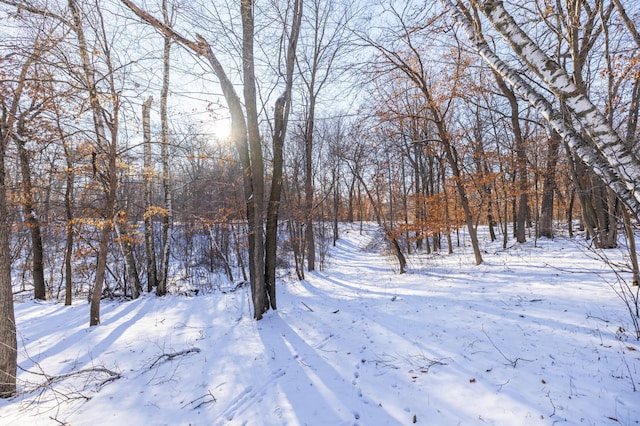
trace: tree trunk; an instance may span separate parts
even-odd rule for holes
[[[8,136],[8,129],[0,128],[0,398],[7,398],[12,396],[16,391],[17,353],[16,325],[15,320],[11,276],[10,231],[10,226],[8,213],[5,180],[5,159]]]
[[[249,223],[249,245],[251,285],[255,319],[260,320],[265,312],[269,309],[268,297],[265,284],[265,255],[264,220],[263,216],[265,192],[264,177],[264,164],[258,120],[254,52],[254,0],[240,0],[242,27],[242,66],[244,82],[243,89],[246,114],[246,125],[249,150],[250,166],[248,172],[252,180],[252,193],[246,197]]]
[[[167,291],[170,256],[171,241],[171,237],[173,225],[173,212],[172,199],[171,176],[169,160],[169,128],[167,114],[167,100],[169,91],[170,73],[170,60],[171,40],[170,36],[165,35],[164,39],[163,58],[163,78],[160,102],[161,135],[162,139],[161,148],[162,176],[162,185],[164,197],[164,212],[162,222],[162,241],[160,265],[159,277],[157,277],[156,295],[161,296],[165,295]],[[166,25],[169,25],[170,21],[168,13],[166,0],[163,0],[162,7],[163,19]]]
[[[127,283],[132,298],[136,299],[140,296],[142,289],[136,266],[135,259],[131,242],[131,237],[128,232],[128,221],[126,218],[126,213],[122,211],[118,213],[118,216],[114,223],[120,247],[124,257]]]
[[[630,258],[632,269],[632,286],[638,286],[640,281],[640,271],[635,241],[635,236],[632,225],[629,213],[623,208],[622,210],[623,220],[624,225],[628,243],[629,256]]]
[[[106,265],[108,253],[108,246],[113,226],[118,183],[117,166],[117,126],[118,114],[117,97],[113,97],[114,109],[110,115],[112,121],[109,125],[111,136],[110,141],[106,135],[105,112],[102,107],[97,89],[95,74],[84,32],[81,14],[75,0],[68,0],[69,7],[72,16],[73,28],[78,41],[78,52],[81,58],[84,84],[89,95],[90,104],[96,138],[96,149],[107,156],[107,170],[98,170],[94,164],[95,177],[100,180],[103,186],[106,198],[103,210],[103,223],[100,233],[100,241],[97,256],[97,264],[93,292],[91,296],[90,317],[90,326],[98,325],[100,321],[100,303],[103,283],[105,279]]]
[[[22,177],[22,188],[23,192],[24,212],[26,220],[26,224],[30,232],[32,253],[32,274],[34,289],[34,295],[35,299],[42,300],[46,300],[46,291],[43,262],[43,247],[40,224],[36,210],[34,195],[34,190],[31,179],[31,170],[29,154],[25,146],[25,142],[21,134],[22,122],[18,126],[18,134],[13,138],[16,144]]]
[[[74,238],[73,213],[73,190],[74,180],[71,163],[67,153],[66,152],[67,160],[66,182],[65,193],[65,211],[67,224],[66,225],[66,242],[64,264],[65,262],[65,305],[70,306],[72,303],[73,271],[72,266],[73,246]],[[65,145],[65,151],[68,149]]]
[[[436,125],[438,129],[441,141],[445,149],[445,156],[452,170],[452,174],[459,197],[461,206],[463,211],[474,254],[476,265],[480,265],[483,261],[479,246],[477,234],[471,210],[463,180],[455,153],[454,149],[449,138],[449,134],[444,127],[444,123],[440,118],[436,118]]]
[[[268,301],[272,309],[277,309],[275,269],[276,271],[277,252],[278,240],[277,242],[279,211],[282,193],[283,179],[283,150],[291,104],[291,95],[293,84],[293,75],[295,63],[295,56],[301,24],[303,5],[303,0],[296,0],[293,9],[292,25],[286,55],[285,88],[284,93],[276,100],[274,118],[274,131],[272,136],[273,156],[273,164],[272,183],[267,211],[265,246],[265,285],[268,297]]]
[[[510,117],[514,139],[514,149],[516,153],[516,172],[518,179],[518,206],[517,211],[514,215],[514,235],[519,243],[524,243],[526,240],[525,225],[527,216],[528,204],[527,158],[520,123],[519,108],[517,99],[512,89],[508,87],[501,75],[494,71],[494,75],[501,91],[507,99],[509,103],[511,112]]]
[[[542,236],[548,238],[552,238],[554,234],[553,231],[553,220],[554,198],[556,187],[556,167],[561,139],[560,135],[555,131],[551,129],[551,133],[547,148],[546,165],[543,178],[543,189],[541,207],[540,222],[538,232],[538,237]]]
[[[333,173],[334,186],[333,201],[333,223],[332,227],[333,235],[332,244],[335,248],[337,241],[339,237],[339,230],[338,228],[339,218],[340,192],[339,177],[338,166],[335,166]]]
[[[307,255],[307,271],[315,271],[315,243],[314,232],[313,209],[314,188],[313,181],[312,159],[313,151],[313,143],[315,100],[311,98],[307,120],[307,127],[305,133],[305,221],[304,225],[305,235],[305,240]]]
[[[66,165],[65,176],[65,188],[64,201],[66,225],[65,224],[66,240],[64,260],[65,298],[65,305],[68,306],[72,305],[73,277],[73,271],[72,262],[73,254],[74,232],[75,232],[73,220],[74,198],[74,165],[71,155],[71,151],[67,141],[60,121],[59,110],[56,108],[56,130],[60,138],[63,147]]]
[[[157,276],[155,246],[155,236],[153,218],[155,214],[153,207],[152,197],[153,185],[153,168],[151,160],[150,110],[153,99],[150,95],[143,105],[142,112],[143,138],[144,143],[143,152],[143,168],[145,203],[144,226],[147,279],[147,291],[151,292],[153,287],[157,286]]]

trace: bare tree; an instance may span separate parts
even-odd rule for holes
[[[556,101],[562,101],[578,125],[572,123],[546,98],[498,55],[486,42],[478,26],[474,26],[472,14],[460,3],[456,4],[451,0],[442,0],[445,7],[463,28],[476,51],[525,99],[533,105],[565,140],[578,157],[606,183],[636,216],[640,218],[640,183],[636,178],[640,173],[640,161],[613,129],[604,115],[593,103],[582,86],[573,80],[563,68],[543,51],[540,47],[521,27],[500,1],[473,1],[474,6],[484,14],[518,57],[522,60],[530,73],[538,78],[550,91],[554,96]],[[585,131],[588,140],[579,133]]]
[[[207,60],[218,80],[231,115],[231,138],[235,144],[243,170],[243,182],[248,224],[249,256],[249,268],[255,319],[259,320],[270,306],[275,308],[275,301],[270,305],[269,296],[275,292],[269,289],[266,283],[266,262],[264,227],[265,181],[264,162],[258,116],[254,50],[255,37],[254,4],[253,0],[240,0],[240,13],[242,25],[242,35],[241,39],[242,51],[241,57],[243,86],[243,103],[224,67],[205,38],[197,34],[194,40],[188,39],[172,28],[138,7],[130,0],[120,0],[136,15],[166,36]],[[283,132],[279,132],[283,138],[289,107],[285,88],[285,96],[276,101],[276,110],[279,115],[276,122]],[[291,44],[297,31],[292,25],[289,46],[295,49],[295,43]],[[296,2],[295,10],[301,13],[302,9],[301,4]],[[275,256],[275,248],[269,252],[269,259]],[[279,202],[275,197],[273,206],[277,207]],[[296,15],[291,22],[300,22]]]
[[[99,5],[94,5],[98,23],[97,33],[103,36],[103,52],[107,69],[107,75],[97,78],[95,65],[91,58],[93,50],[89,48],[83,18],[83,14],[76,0],[67,0],[72,19],[71,24],[78,43],[78,51],[81,61],[81,77],[84,88],[88,93],[95,134],[94,168],[95,178],[99,180],[103,188],[105,197],[102,212],[103,221],[100,232],[95,279],[91,297],[90,316],[90,326],[94,326],[100,323],[100,303],[107,265],[108,247],[114,225],[116,208],[118,181],[118,149],[120,101],[121,95],[116,87],[113,65],[111,61],[111,46],[106,38],[103,16]],[[107,84],[107,92],[111,102],[104,104],[100,101],[102,96],[99,89],[98,79],[104,79]]]
[[[273,166],[272,181],[267,214],[265,245],[265,285],[268,293],[271,309],[277,309],[276,296],[276,279],[275,275],[276,267],[278,219],[283,185],[283,150],[291,107],[295,60],[303,13],[303,0],[295,0],[293,4],[292,22],[289,34],[285,25],[283,29],[285,38],[288,38],[284,77],[284,90],[281,96],[275,102],[274,125],[272,137],[273,157]]]
[[[313,161],[316,112],[319,97],[321,93],[336,75],[338,61],[347,51],[347,23],[350,17],[349,6],[345,3],[339,6],[335,3],[318,0],[312,0],[310,4],[310,11],[305,23],[309,30],[308,36],[303,39],[303,46],[296,60],[300,73],[300,77],[304,84],[305,98],[304,127],[303,135],[305,143],[305,182],[304,186],[305,198],[305,221],[304,225],[307,256],[307,269],[312,272],[315,268],[316,252],[315,248],[313,212],[314,208],[314,178]]]
[[[418,32],[407,21],[405,16],[406,10],[401,12],[391,7],[390,11],[397,21],[399,27],[390,43],[397,43],[393,47],[371,40],[367,40],[379,53],[383,61],[399,72],[415,85],[424,97],[431,120],[434,124],[439,142],[443,148],[444,156],[451,170],[472,245],[476,264],[481,264],[483,260],[477,237],[476,223],[474,219],[467,189],[464,182],[462,165],[449,126],[448,114],[455,99],[463,62],[460,57],[461,52],[457,53],[458,57],[453,65],[455,69],[450,86],[451,92],[442,96],[436,96],[435,85],[429,75],[429,71],[419,46],[414,39]],[[428,28],[434,32],[442,17],[437,14],[428,18],[429,23],[420,28]]]

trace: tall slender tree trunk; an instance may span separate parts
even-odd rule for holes
[[[142,112],[143,136],[143,141],[144,145],[143,150],[143,169],[145,202],[144,229],[146,259],[147,281],[147,291],[151,292],[158,284],[154,228],[153,217],[155,214],[153,207],[152,197],[153,189],[153,167],[151,159],[151,140],[150,117],[150,111],[153,98],[150,95],[143,105]]]
[[[254,0],[240,0],[242,27],[242,64],[244,83],[243,87],[246,116],[247,135],[249,148],[250,169],[245,172],[250,174],[252,181],[252,193],[246,198],[247,203],[249,227],[249,237],[250,269],[252,295],[254,308],[254,317],[259,321],[269,307],[264,275],[265,265],[264,216],[263,218],[265,193],[264,176],[264,163],[258,121],[254,51]]]
[[[6,175],[5,168],[5,158],[8,135],[8,129],[0,127],[0,398],[7,398],[12,396],[16,391],[17,353],[16,325],[15,320],[11,278],[10,233],[10,223],[8,215],[5,179]]]
[[[439,136],[444,148],[445,156],[451,168],[456,187],[459,197],[471,243],[474,254],[476,265],[480,265],[483,261],[482,255],[480,251],[476,228],[474,222],[472,213],[462,175],[459,166],[456,153],[450,139],[444,123],[433,105],[431,108],[434,115],[434,120],[438,130]],[[430,97],[428,102],[432,104]]]
[[[65,156],[67,160],[66,182],[64,199],[66,220],[66,240],[64,264],[65,264],[65,305],[70,306],[72,303],[73,277],[72,261],[74,237],[73,212],[73,192],[74,178],[71,160],[69,155],[67,147],[65,143]]]
[[[313,183],[313,145],[315,121],[315,96],[310,92],[309,107],[305,132],[305,239],[307,254],[307,271],[315,271],[315,259],[316,255],[315,250],[313,211],[314,186]],[[314,90],[312,85],[310,91]]]
[[[11,136],[16,144],[23,181],[24,207],[27,226],[30,232],[32,251],[32,276],[34,284],[34,298],[41,300],[46,299],[46,291],[43,266],[43,249],[40,225],[35,208],[35,203],[33,193],[33,186],[31,182],[31,171],[29,154],[25,147],[23,122],[17,119],[17,129],[13,129],[18,113],[18,108],[24,90],[28,72],[31,65],[38,54],[38,49],[36,46],[33,53],[27,59],[23,65],[18,80],[18,84],[13,95],[13,101],[9,110],[5,112],[4,122],[3,141],[5,150]]]
[[[284,93],[276,100],[274,118],[274,129],[272,137],[273,157],[273,168],[271,189],[267,209],[265,244],[265,284],[269,304],[272,309],[277,309],[276,281],[275,273],[277,257],[279,208],[281,200],[283,183],[283,150],[291,105],[291,95],[293,84],[293,76],[298,39],[301,25],[303,6],[303,0],[296,0],[294,4],[291,30],[288,37],[289,41],[286,54],[285,75],[285,86]]]
[[[528,204],[527,157],[520,122],[518,101],[513,90],[509,88],[500,74],[494,71],[494,75],[499,87],[509,103],[511,112],[510,117],[514,139],[514,148],[516,155],[516,167],[518,194],[518,200],[517,211],[514,215],[514,235],[519,243],[524,243],[526,239],[525,225],[527,216]]]
[[[101,181],[105,194],[105,202],[102,213],[104,221],[100,231],[100,241],[98,249],[96,271],[90,307],[90,327],[100,324],[100,303],[107,265],[108,247],[113,227],[118,183],[117,168],[117,107],[114,105],[114,113],[111,118],[111,139],[107,138],[105,118],[97,88],[94,68],[90,58],[89,50],[83,27],[82,16],[75,0],[67,0],[72,15],[73,29],[78,41],[78,52],[82,60],[83,82],[88,93],[96,138],[96,147],[100,152],[95,154],[107,155],[107,165],[106,170],[96,170],[95,177]],[[112,99],[115,104],[117,99]]]
[[[552,130],[548,143],[546,161],[546,166],[544,172],[540,220],[538,236],[543,236],[549,238],[553,238],[553,221],[554,195],[556,188],[556,168],[557,160],[561,138],[557,132]]]
[[[131,242],[131,237],[128,231],[128,220],[127,220],[125,211],[120,211],[117,216],[114,222],[115,230],[117,234],[119,244],[124,258],[127,282],[130,292],[130,294],[133,299],[137,299],[140,295],[142,290]]]
[[[46,291],[43,260],[43,247],[41,229],[40,223],[36,209],[34,195],[34,190],[31,179],[31,170],[29,154],[25,146],[25,142],[21,135],[19,134],[13,138],[16,144],[22,177],[22,181],[24,213],[31,238],[32,260],[32,274],[34,289],[34,295],[35,299],[42,300],[46,300]],[[21,133],[21,127],[20,123],[18,133]]]
[[[333,235],[332,244],[335,248],[337,241],[339,237],[339,231],[338,227],[339,219],[340,194],[339,175],[339,169],[337,164],[333,171],[334,188],[333,195],[333,227],[332,225]]]
[[[66,238],[64,260],[65,298],[65,305],[68,306],[72,305],[73,287],[73,269],[72,264],[73,252],[74,234],[75,230],[73,221],[74,205],[74,165],[70,148],[68,143],[60,121],[59,109],[56,109],[56,130],[62,143],[65,159],[66,166],[65,175],[65,186],[64,203],[66,224],[65,226]]]
[[[171,242],[171,236],[173,225],[173,213],[171,180],[169,160],[169,130],[167,114],[167,100],[169,91],[171,39],[169,35],[165,35],[164,39],[163,60],[163,78],[160,101],[161,137],[162,186],[164,197],[164,213],[162,223],[162,244],[160,264],[160,272],[157,280],[156,295],[161,296],[166,294],[167,290]],[[167,6],[167,1],[163,0],[162,7],[163,18],[165,25],[169,25],[170,21]]]

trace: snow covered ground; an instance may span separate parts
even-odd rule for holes
[[[546,425],[559,423],[573,425],[640,424],[640,378],[640,344],[635,340],[626,308],[605,280],[616,281],[609,268],[573,241],[561,239],[532,242],[503,251],[498,244],[485,244],[485,263],[475,267],[468,251],[410,258],[410,273],[400,276],[393,272],[393,260],[375,248],[376,229],[367,225],[362,236],[356,225],[344,229],[336,248],[331,250],[325,271],[309,274],[305,282],[289,278],[279,285],[279,309],[258,322],[252,320],[247,289],[204,296],[145,296],[135,302],[103,302],[101,326],[88,328],[88,305],[80,301],[70,308],[54,303],[16,302],[19,348],[19,385],[23,395],[0,403],[0,424],[5,425],[227,425],[476,425]]]

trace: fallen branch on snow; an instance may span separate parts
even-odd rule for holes
[[[187,355],[191,353],[197,353],[202,352],[200,348],[195,347],[176,352],[167,354],[163,354],[158,357],[149,367],[149,369],[153,368],[153,367],[161,362],[170,361],[180,356]]]
[[[218,401],[209,389],[208,393],[193,400],[183,405],[182,408],[186,408],[189,405],[191,405],[199,401],[201,401],[196,405],[191,408],[193,409],[197,409],[206,404]]]
[[[49,375],[42,371],[39,372],[22,369],[27,373],[46,378],[43,382],[35,384],[30,387],[25,387],[25,390],[20,393],[20,395],[27,395],[39,391],[45,391],[49,389],[53,389],[53,385],[66,379],[86,375],[93,375],[92,379],[94,379],[96,391],[100,390],[106,384],[121,378],[121,374],[103,367],[93,367],[58,375]],[[83,399],[91,399],[88,397],[83,395],[79,392],[75,392]],[[102,375],[103,373],[107,378],[97,379],[97,375]],[[76,398],[68,397],[68,399],[74,399]]]

